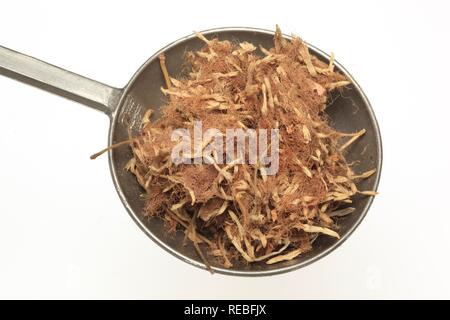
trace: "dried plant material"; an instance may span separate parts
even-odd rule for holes
[[[206,45],[198,51],[187,53],[186,58],[191,68],[189,75],[182,78],[175,75],[171,78],[165,65],[165,56],[160,56],[161,68],[166,84],[161,90],[166,98],[166,104],[160,108],[160,117],[152,122],[152,110],[145,114],[140,132],[130,140],[112,146],[106,150],[125,144],[130,144],[133,156],[125,168],[133,174],[146,193],[145,216],[158,217],[165,221],[169,232],[184,230],[187,241],[191,241],[205,265],[209,266],[210,258],[227,268],[240,263],[265,263],[270,264],[291,260],[312,249],[313,242],[319,235],[339,238],[338,229],[339,218],[351,213],[353,208],[335,210],[351,202],[354,194],[375,195],[373,191],[358,191],[355,182],[372,176],[375,171],[371,170],[364,173],[353,173],[342,152],[365,133],[364,129],[356,133],[341,133],[332,128],[324,115],[331,91],[350,84],[347,78],[334,69],[334,55],[328,65],[310,54],[308,47],[298,36],[286,41],[277,25],[273,48],[260,48],[264,56],[259,56],[256,45],[248,42],[238,43],[208,39],[203,34],[196,34]],[[199,148],[182,155],[186,159],[192,160],[192,164],[174,164],[171,153],[176,143],[171,140],[171,133],[179,128],[192,132],[196,121],[201,121],[204,130],[215,129],[224,134],[227,129],[278,129],[279,145],[279,168],[275,175],[269,175],[266,167],[259,162],[249,163],[247,154],[238,155],[229,163],[223,164],[217,159],[225,155],[210,151],[212,139],[203,141]],[[203,157],[207,162],[194,162]],[[343,136],[349,139],[342,144]]]
[[[118,147],[123,145],[127,145],[131,144],[134,140],[135,139],[130,139],[112,145],[90,156],[91,161],[92,160],[96,159],[96,158],[110,150]]]
[[[353,135],[345,144],[340,147],[340,150],[341,152],[355,141],[360,137],[365,134],[366,130],[364,129],[361,130]]]
[[[267,246],[267,240],[266,236],[262,233],[260,229],[256,229],[255,232],[256,235],[258,240],[261,242],[262,248],[266,248]]]
[[[228,202],[227,201],[223,201],[221,206],[217,208],[217,203],[220,203],[220,200],[214,199],[213,200],[206,204],[202,206],[201,207],[198,214],[201,219],[206,222],[212,219],[213,218],[218,216],[225,212],[228,206]],[[211,204],[215,204],[216,208],[212,208]]]
[[[334,90],[338,88],[346,86],[351,84],[351,82],[349,81],[339,81],[337,82],[331,83],[326,85],[326,88],[330,90]]]
[[[223,264],[225,268],[231,268],[233,265],[228,258],[228,254],[224,246],[223,240],[221,236],[218,241],[219,251],[220,249],[221,257],[223,258],[224,262]]]
[[[189,225],[180,218],[174,213],[168,210],[167,209],[166,214],[173,219],[183,227],[185,228],[188,233],[189,231]],[[212,242],[210,240],[203,236],[196,233],[195,238],[197,238],[197,241],[203,242],[207,244],[211,247],[213,246]]]
[[[266,88],[268,97],[268,104],[271,109],[275,108],[274,107],[274,101],[271,86],[270,81],[266,76],[264,79],[264,84]]]
[[[371,169],[373,170],[370,170],[359,175],[351,175],[351,179],[353,180],[360,179],[364,179],[368,178],[373,175],[376,171],[376,169]]]
[[[239,219],[233,211],[229,210],[228,211],[228,212],[233,221],[236,223],[239,234],[240,240],[243,240],[245,237],[245,231],[239,220]]]
[[[145,124],[149,123],[151,119],[152,114],[153,116],[154,110],[152,109],[148,109],[144,114],[144,116],[142,118],[142,126],[145,126]]]
[[[311,140],[311,135],[309,130],[307,126],[303,124],[302,129],[304,140],[307,142],[305,143],[309,143]]]
[[[355,211],[355,208],[351,207],[350,207],[342,209],[333,211],[328,214],[329,217],[343,217]]]
[[[287,41],[284,38],[281,31],[280,27],[277,25],[276,24],[276,28],[274,40],[275,53],[280,53],[281,51],[285,46]]]
[[[263,101],[261,109],[261,112],[264,116],[267,112],[267,102],[266,85],[264,84],[262,84],[262,87]]]
[[[317,74],[316,68],[315,67],[312,62],[310,52],[309,54],[309,49],[306,44],[302,41],[301,40],[300,45],[298,51],[302,59],[305,63],[308,71],[311,75],[312,76],[316,76]]]
[[[328,226],[331,226],[334,222],[332,218],[327,214],[322,212],[321,213],[320,211],[319,216],[322,222],[324,223]]]
[[[229,226],[225,226],[224,228],[227,236],[236,249],[247,262],[252,262],[252,258],[242,249],[241,243],[237,237],[232,235],[231,229]]]
[[[213,269],[212,269],[210,264],[208,260],[204,255],[202,250],[201,249],[198,244],[199,243],[197,238],[196,231],[195,223],[196,215],[194,214],[193,218],[192,216],[192,221],[190,227],[190,231],[188,227],[188,229],[191,233],[192,231],[192,237],[193,237],[192,241],[197,252],[201,259],[205,265],[208,271],[212,274],[214,273]]]
[[[333,72],[334,70],[334,64],[335,56],[333,52],[331,52],[330,57],[330,59],[328,69],[329,72]]]
[[[172,205],[171,210],[174,211],[175,211],[181,208],[185,205],[187,201],[182,201],[176,204]]]
[[[288,242],[278,250],[274,252],[271,252],[265,255],[259,257],[254,260],[255,262],[260,261],[264,261],[272,257],[279,255],[287,249],[290,245],[290,243]]]
[[[283,261],[290,260],[294,259],[302,253],[302,251],[301,249],[297,249],[292,251],[291,252],[284,255],[280,255],[272,258],[267,261],[266,263],[268,264],[272,264]]]
[[[308,233],[322,233],[339,239],[340,237],[338,233],[330,229],[324,227],[314,226],[306,224],[301,224],[299,227],[299,228]]]
[[[171,80],[171,79],[168,72],[165,61],[166,61],[166,59],[164,53],[161,53],[159,56],[160,65],[166,85],[167,89],[169,89],[172,87]]]
[[[376,196],[378,193],[374,191],[370,191],[371,190],[367,191],[359,191],[357,192],[363,195],[372,196]]]
[[[202,34],[198,32],[195,32],[196,37],[200,39],[206,43],[208,46],[210,43],[210,41]]]

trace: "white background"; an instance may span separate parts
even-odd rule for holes
[[[78,104],[3,77],[0,83],[0,298],[299,298],[450,298],[450,270],[449,149],[450,83],[449,6],[447,1],[266,1],[85,1],[15,1],[0,2],[0,44],[117,87],[122,87],[145,60],[164,45],[195,30],[226,26],[247,26],[273,29],[278,22],[286,33],[295,33],[327,52],[334,51],[338,59],[356,78],[370,99],[380,124],[384,147],[384,162],[379,194],[362,224],[344,245],[330,255],[308,267],[287,274],[263,278],[240,278],[210,274],[180,261],[165,252],[148,239],[129,217],[116,194],[110,176],[106,156],[92,162],[88,156],[106,146],[109,119],[102,114]]]

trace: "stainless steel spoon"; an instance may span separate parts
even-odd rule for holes
[[[194,35],[189,35],[168,45],[149,58],[135,74],[124,88],[117,89],[62,69],[39,60],[0,46],[0,74],[19,80],[82,103],[105,113],[110,118],[109,145],[128,139],[127,130],[130,125],[134,129],[139,127],[140,119],[148,106],[159,106],[163,104],[163,96],[160,90],[164,83],[159,64],[158,56],[163,52],[166,56],[168,70],[173,77],[182,73],[185,51],[201,49],[203,43]],[[361,183],[360,188],[366,190],[376,190],[380,178],[382,159],[381,137],[375,115],[363,91],[352,77],[340,64],[336,62],[336,68],[347,76],[352,82],[351,87],[344,90],[326,110],[337,130],[352,132],[365,128],[367,132],[352,148],[347,157],[348,161],[358,161],[355,170],[362,172],[376,168],[376,174]],[[142,190],[133,175],[123,170],[124,166],[131,156],[130,148],[122,147],[109,151],[110,169],[114,184],[119,196],[128,212],[140,228],[155,242],[167,251],[184,261],[201,268],[205,268],[192,245],[182,246],[183,235],[178,233],[175,237],[167,235],[162,221],[155,219],[149,220],[142,215],[143,203],[140,197]],[[217,272],[230,275],[251,276],[270,275],[290,271],[308,265],[326,255],[343,243],[361,222],[373,201],[372,197],[355,198],[353,205],[355,209],[353,213],[340,219],[340,229],[341,239],[337,240],[330,237],[320,237],[315,241],[313,250],[293,260],[271,265],[261,263],[236,265],[230,270],[213,264],[213,269]],[[201,32],[206,36],[242,42],[247,41],[267,48],[272,47],[274,32],[266,30],[250,28],[221,28]],[[328,61],[329,57],[317,48],[309,46],[311,52],[324,61]]]

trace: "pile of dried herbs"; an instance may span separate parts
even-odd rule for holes
[[[313,241],[319,234],[339,238],[336,217],[351,213],[353,208],[341,209],[343,204],[349,204],[356,193],[375,195],[373,191],[359,191],[355,183],[373,174],[375,170],[356,175],[343,158],[343,150],[364,133],[364,129],[355,133],[341,133],[330,127],[324,115],[330,92],[351,83],[343,75],[334,71],[333,56],[329,64],[325,64],[309,53],[307,46],[298,36],[289,41],[284,39],[277,27],[273,48],[257,48],[249,42],[235,43],[197,36],[206,43],[200,51],[187,53],[186,58],[192,69],[188,77],[176,79],[169,77],[162,55],[160,63],[167,86],[161,90],[167,97],[167,104],[161,108],[161,117],[152,122],[150,109],[144,117],[140,134],[130,143],[134,156],[125,168],[132,172],[146,192],[145,215],[163,218],[169,231],[184,230],[187,240],[192,241],[206,265],[214,256],[217,263],[229,268],[237,261],[274,263],[292,259],[311,249]],[[203,129],[216,128],[224,132],[228,128],[279,128],[279,170],[276,175],[266,176],[259,165],[243,164],[173,164],[171,158],[171,151],[175,143],[171,139],[171,132],[178,128],[192,129],[194,121],[202,121]]]

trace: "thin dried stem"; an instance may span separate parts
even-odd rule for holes
[[[366,130],[364,129],[360,130],[360,131],[353,135],[353,137],[349,139],[346,143],[339,148],[339,149],[341,152],[351,145],[354,142],[360,137],[366,133]]]
[[[159,56],[160,65],[166,85],[167,89],[171,89],[172,85],[168,70],[167,69],[166,62],[166,58],[163,52]]]
[[[94,160],[95,159],[99,156],[103,154],[108,151],[121,146],[124,145],[128,145],[137,139],[130,139],[128,140],[122,141],[109,146],[98,152],[90,156],[90,159]]]

